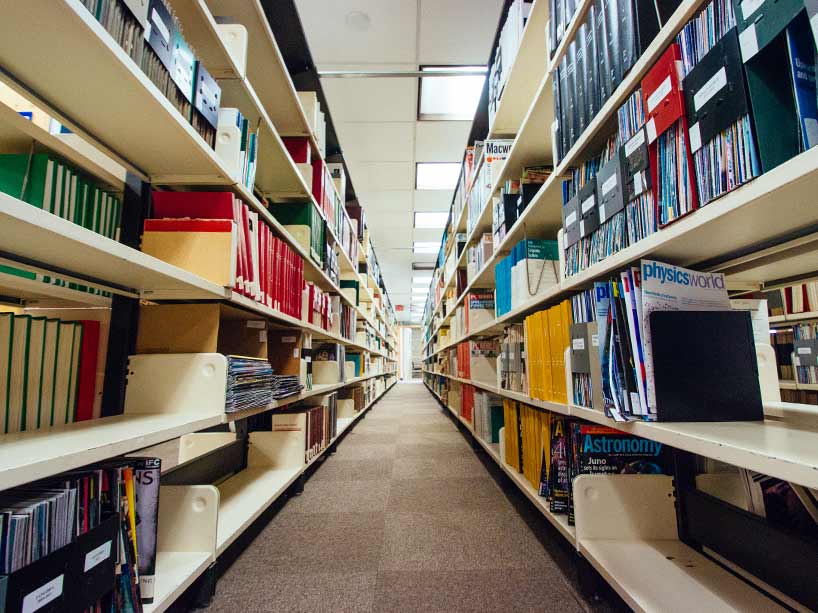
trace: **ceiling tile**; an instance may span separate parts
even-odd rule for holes
[[[418,241],[428,242],[430,241],[439,242],[442,237],[443,229],[423,229],[413,228],[413,240]]]
[[[417,162],[461,162],[471,126],[471,121],[417,121],[416,128],[415,153]]]
[[[414,203],[414,207],[415,211],[448,211],[452,202],[453,192],[450,190],[415,190]],[[356,186],[358,180],[356,178]]]
[[[421,11],[421,20],[419,42],[419,64],[432,64],[451,65],[462,64],[483,65],[487,63],[494,35],[497,28],[503,0],[420,0]]]
[[[383,123],[345,123],[339,122],[335,125],[346,161],[381,162],[412,161],[414,150],[414,123],[401,123],[397,122]]]
[[[321,83],[331,109],[333,121],[337,123],[350,122],[408,122],[415,121],[417,117],[417,80],[400,78],[323,78]]]
[[[414,190],[414,163],[410,161],[406,162],[373,162],[347,161],[357,193],[378,190]]]
[[[359,202],[363,207],[367,216],[377,214],[388,215],[398,213],[406,213],[411,212],[412,208],[413,190],[371,191],[363,191],[359,190],[356,192]]]
[[[416,34],[417,6],[415,0],[338,0],[331,2],[311,0],[295,0],[305,30],[312,55],[316,62],[335,62],[366,63],[377,57],[379,62],[414,62],[416,58]]]

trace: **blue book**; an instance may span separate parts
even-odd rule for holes
[[[816,75],[815,52],[811,30],[808,21],[795,18],[786,29],[786,37],[793,85],[803,149],[808,149],[818,143],[818,103],[816,99]]]

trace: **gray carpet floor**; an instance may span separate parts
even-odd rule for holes
[[[586,602],[578,592],[567,561],[571,554],[557,534],[521,495],[517,496],[492,470],[493,461],[476,453],[422,384],[402,383],[390,390],[338,445],[337,453],[327,458],[306,483],[304,493],[289,500],[219,580],[210,612],[294,611],[450,611],[549,611],[569,613],[598,609],[598,604]]]

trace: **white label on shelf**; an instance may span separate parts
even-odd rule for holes
[[[286,337],[282,337],[281,342],[284,343],[292,343],[296,342],[296,336],[284,336]]]
[[[266,328],[266,322],[258,320],[248,320],[246,323],[247,328],[264,329]]]
[[[798,354],[803,355],[811,355],[813,350],[809,347],[799,347],[797,350]]]
[[[755,23],[753,23],[739,35],[739,41],[743,62],[746,62],[759,52],[758,44],[755,27]]]
[[[700,149],[702,145],[701,140],[701,136],[699,122],[696,122],[689,130],[689,135],[691,151],[694,153]]]
[[[64,575],[62,574],[31,592],[23,598],[21,611],[24,613],[33,613],[62,595],[63,589]]]
[[[591,338],[591,345],[595,347],[599,347],[599,335],[597,334],[593,334]]]
[[[604,183],[603,181],[602,190],[603,196],[606,195],[617,186],[617,178],[616,174],[611,175]]]
[[[641,170],[634,175],[634,190],[636,195],[641,194],[644,188],[642,176],[643,174]]]
[[[109,558],[111,553],[112,541],[109,540],[87,553],[85,557],[83,572],[87,572],[98,565],[105,560]]]
[[[746,20],[764,4],[764,0],[743,0],[739,6],[743,19]]]
[[[593,208],[595,204],[595,196],[592,194],[591,196],[583,201],[581,205],[581,209],[583,214],[585,214]]]
[[[585,236],[586,234],[585,229],[585,225],[584,220],[580,220],[579,228],[580,236]]]
[[[694,109],[698,112],[704,104],[705,104],[719,91],[727,85],[726,69],[723,65],[693,96],[694,105]]]
[[[672,88],[670,75],[668,75],[654,92],[648,97],[647,104],[647,110],[650,114],[662,100],[670,93]]]
[[[576,338],[572,340],[572,346],[574,351],[580,351],[585,350],[585,339],[583,338]]]
[[[599,207],[599,217],[600,223],[603,222],[607,220],[606,209],[604,203],[601,203]]]
[[[170,41],[170,33],[167,27],[166,27],[156,9],[154,8],[151,14],[151,20],[153,24],[157,29],[167,45]]]
[[[305,359],[305,360],[307,363],[311,363],[312,361],[312,360],[311,356],[307,356]]]
[[[575,211],[566,217],[565,224],[566,228],[571,226],[576,222],[576,218],[577,216],[576,211]]]
[[[653,143],[656,139],[657,135],[656,130],[655,121],[652,117],[646,125],[646,130],[648,139],[648,143]]]
[[[293,358],[299,358],[300,353],[298,349],[296,348],[294,349],[293,350]]]
[[[625,144],[625,152],[627,158],[639,147],[645,142],[645,135],[644,130],[640,128],[636,134]]]

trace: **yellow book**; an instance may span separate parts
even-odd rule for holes
[[[536,397],[536,391],[538,387],[537,358],[537,350],[533,326],[533,316],[530,315],[524,319],[524,342],[526,354],[526,366],[528,373],[528,394],[532,397]]]
[[[544,400],[550,400],[552,393],[551,370],[551,364],[552,360],[550,347],[551,343],[550,332],[550,319],[548,310],[543,310],[538,313],[540,323],[539,328],[541,332],[541,337],[543,356],[542,387],[542,392],[540,398]]]
[[[569,390],[567,386],[567,377],[564,358],[566,349],[570,346],[570,326],[572,322],[571,308],[569,300],[564,300],[560,305],[561,317],[562,325],[561,329],[562,333],[561,346],[562,349],[561,354],[562,358],[560,361],[561,366],[562,396],[562,402],[568,405],[568,396]]]
[[[560,402],[561,392],[564,387],[564,378],[562,386],[560,383],[561,372],[559,367],[563,360],[562,354],[561,341],[562,335],[559,305],[549,308],[548,318],[549,320],[549,336],[551,363],[551,394],[549,399],[555,402]]]

